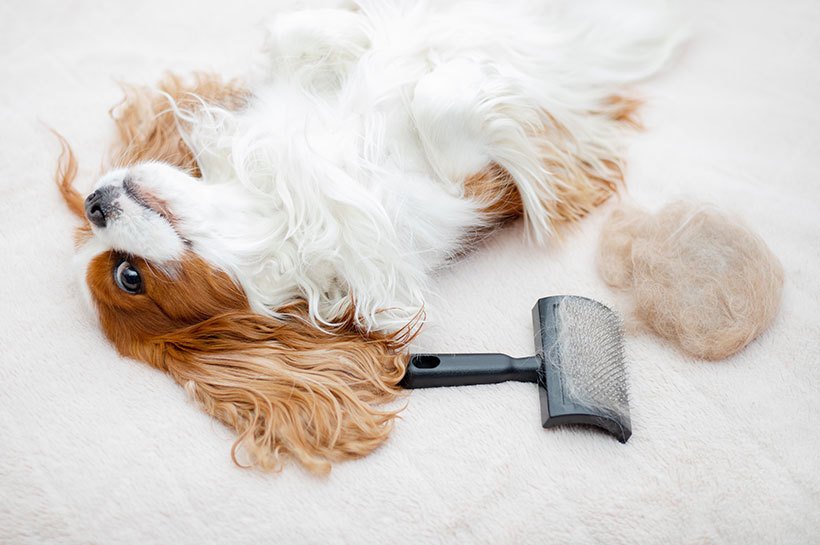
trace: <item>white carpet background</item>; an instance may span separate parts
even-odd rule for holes
[[[820,113],[820,3],[810,0],[783,2],[699,1],[689,4],[697,26],[692,41],[668,73],[642,87],[650,102],[643,115],[648,131],[632,139],[628,177],[632,198],[653,209],[681,194],[705,200],[739,213],[767,240],[787,271],[783,307],[774,327],[738,356],[721,363],[696,362],[650,336],[629,336],[634,436],[626,446],[597,433],[539,428],[537,387],[519,384],[415,392],[389,443],[367,459],[336,466],[329,478],[315,478],[293,465],[277,476],[238,469],[228,459],[233,435],[198,410],[166,375],[117,356],[85,312],[70,267],[74,221],[61,204],[51,178],[58,147],[39,121],[63,131],[80,156],[83,183],[89,185],[113,129],[104,112],[121,96],[114,79],[151,83],[165,70],[215,69],[228,74],[242,74],[260,40],[259,23],[272,9],[269,2],[167,1],[116,2],[11,0],[0,5],[0,544],[393,543],[687,543],[820,543]],[[548,250],[527,247],[517,226],[491,240],[482,250],[441,275],[433,325],[418,342],[419,348],[441,351],[504,351],[520,356],[532,351],[529,309],[539,296],[576,292],[614,304],[615,297],[594,274],[593,255],[603,211]]]

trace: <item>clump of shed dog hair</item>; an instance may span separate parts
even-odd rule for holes
[[[634,318],[661,336],[675,343],[684,351],[694,356],[709,360],[723,359],[741,350],[769,326],[777,313],[781,299],[783,272],[781,264],[762,239],[740,223],[711,206],[679,200],[666,206],[654,215],[633,206],[625,205],[613,212],[603,229],[599,246],[598,269],[601,276],[610,286],[623,290],[631,297]]]

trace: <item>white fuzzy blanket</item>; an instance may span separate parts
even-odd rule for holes
[[[634,435],[627,445],[585,430],[541,430],[536,385],[516,384],[414,392],[390,442],[369,458],[336,466],[329,478],[317,478],[292,465],[277,476],[236,468],[227,456],[234,437],[187,401],[183,391],[162,373],[117,356],[84,310],[70,266],[73,220],[62,205],[51,180],[58,147],[39,121],[63,131],[80,155],[82,183],[90,183],[112,130],[104,111],[120,97],[114,79],[154,82],[163,70],[215,69],[228,74],[241,74],[260,40],[259,23],[272,9],[268,0],[226,3],[217,1],[59,2],[12,0],[0,8],[0,544],[404,543],[817,543],[820,538],[820,160],[820,4],[813,0],[692,2],[696,33],[667,73],[644,86],[646,132],[632,139],[628,177],[631,197],[652,208],[682,194],[709,201],[741,215],[766,239],[784,264],[786,280],[782,310],[773,327],[738,356],[720,363],[693,361],[651,335],[628,337]],[[532,351],[529,309],[539,296],[573,292],[616,303],[593,269],[593,254],[605,209],[548,249],[527,247],[518,226],[500,234],[474,255],[439,276],[436,324],[419,339],[418,348],[440,351],[505,351],[518,356]]]

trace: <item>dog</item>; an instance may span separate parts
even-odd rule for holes
[[[562,224],[580,219],[623,185],[623,137],[636,122],[638,104],[628,86],[663,67],[679,39],[663,15],[627,31],[623,14],[589,16],[593,8],[553,1],[533,7],[517,1],[440,3],[362,0],[350,8],[310,10],[278,15],[269,26],[259,68],[242,81],[201,73],[187,79],[169,73],[155,88],[127,87],[124,101],[111,112],[119,132],[108,170],[86,197],[74,188],[78,162],[65,141],[55,178],[68,206],[83,222],[77,233],[76,267],[83,293],[105,334],[122,355],[143,361],[168,373],[210,414],[237,431],[232,460],[277,471],[290,458],[316,473],[328,472],[331,462],[363,456],[385,442],[397,411],[384,405],[395,398],[406,363],[406,347],[425,321],[425,298],[435,271],[472,248],[475,242],[511,220],[523,218],[535,243],[546,243]]]

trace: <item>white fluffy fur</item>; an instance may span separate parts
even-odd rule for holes
[[[542,242],[554,229],[544,205],[555,197],[556,178],[542,165],[541,154],[553,143],[530,135],[547,121],[546,112],[569,130],[576,155],[598,169],[601,150],[618,150],[621,134],[617,122],[588,113],[623,85],[651,74],[664,63],[678,38],[665,11],[651,10],[645,19],[629,27],[602,2],[582,13],[570,4],[552,1],[534,9],[514,2],[441,3],[362,0],[356,11],[322,10],[281,15],[272,22],[249,108],[237,113],[208,105],[197,113],[177,111],[192,129],[186,137],[197,155],[205,183],[195,183],[185,175],[159,163],[132,167],[131,175],[168,203],[178,221],[173,232],[156,217],[137,225],[118,218],[96,234],[111,247],[141,255],[161,264],[176,259],[183,238],[200,256],[229,273],[241,284],[256,311],[269,314],[296,296],[306,297],[316,323],[329,323],[355,303],[357,319],[367,328],[388,329],[403,325],[422,308],[430,273],[458,251],[464,238],[483,224],[478,203],[464,197],[463,180],[494,161],[512,174],[522,196],[532,236]],[[103,178],[97,186],[117,183],[124,173],[116,172]]]

